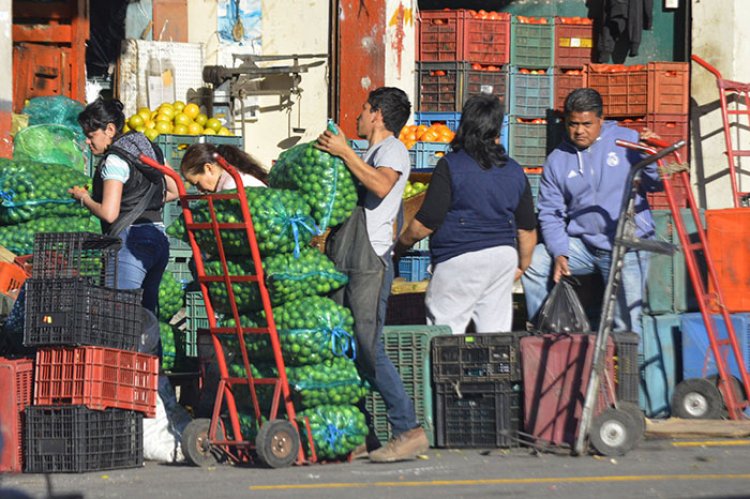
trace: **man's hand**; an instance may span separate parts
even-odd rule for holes
[[[568,264],[568,257],[564,256],[559,256],[555,258],[553,276],[553,280],[556,284],[560,279],[563,276],[567,276],[571,275]]]
[[[644,143],[650,139],[662,140],[661,139],[661,138],[658,134],[651,130],[647,128],[645,128],[640,132],[639,136],[639,140]]]
[[[334,134],[326,129],[318,138],[315,147],[328,153],[335,156],[342,157],[349,148],[346,138],[340,129],[338,134]]]

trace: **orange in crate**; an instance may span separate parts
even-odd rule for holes
[[[99,410],[110,408],[116,408],[143,412],[148,417],[155,417],[159,362],[158,357],[129,351],[108,348],[88,346],[84,347],[66,347],[38,349],[36,359],[34,390],[34,405],[84,405],[90,409]]]
[[[750,311],[750,208],[733,208],[718,210],[706,210],[707,240],[709,249],[725,305],[730,313]],[[716,292],[715,286],[709,280],[709,292]]]

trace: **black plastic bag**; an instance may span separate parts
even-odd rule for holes
[[[575,279],[568,277],[562,277],[551,291],[538,315],[536,329],[541,333],[582,333],[589,332],[591,328],[584,309],[571,283],[578,283]]]

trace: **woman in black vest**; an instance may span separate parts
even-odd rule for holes
[[[463,334],[472,319],[478,333],[511,331],[512,319],[512,285],[528,265],[536,242],[536,220],[530,186],[521,166],[507,155],[499,140],[503,116],[501,104],[496,96],[480,95],[471,98],[464,104],[460,123],[449,153],[439,160],[433,173],[423,206],[399,239],[397,253],[401,253],[418,241],[430,235],[432,277],[426,294],[427,322],[431,324],[450,325],[454,334]]]
[[[165,200],[176,199],[177,191],[174,182],[155,170],[141,163],[139,157],[143,154],[163,164],[163,154],[159,148],[138,132],[122,133],[125,120],[122,103],[117,100],[106,101],[100,98],[85,108],[77,118],[87,138],[87,142],[93,154],[102,156],[93,177],[93,187],[91,195],[85,187],[74,187],[69,190],[70,194],[101,220],[102,233],[120,238],[123,243],[118,255],[117,287],[121,289],[143,289],[142,306],[156,314],[159,285],[169,257],[169,245],[162,219],[162,210]]]

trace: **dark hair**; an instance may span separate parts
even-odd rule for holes
[[[381,111],[385,128],[398,136],[401,130],[408,120],[411,112],[411,105],[405,92],[400,89],[393,87],[381,87],[370,92],[367,103],[369,103],[373,112],[379,110]]]
[[[599,92],[591,88],[578,88],[569,93],[564,102],[564,114],[567,116],[574,112],[580,113],[587,112],[594,112],[597,117],[601,117],[603,112],[603,103],[602,98]]]
[[[494,166],[504,166],[507,160],[506,152],[503,146],[497,142],[500,136],[503,118],[503,109],[502,105],[496,96],[481,94],[470,98],[464,103],[459,126],[451,145],[452,149],[457,152],[463,150],[476,161],[483,169],[488,169]]]
[[[223,157],[227,162],[243,173],[251,175],[266,184],[268,184],[268,176],[266,172],[254,158],[237,147],[229,145],[221,145],[217,146],[209,143],[198,143],[190,146],[187,150],[181,161],[180,169],[183,174],[203,174],[205,163],[217,163],[213,155],[217,153]]]
[[[115,125],[117,135],[121,134],[123,130],[125,122],[125,117],[123,111],[123,103],[117,99],[105,100],[100,97],[93,102],[86,106],[84,110],[78,115],[78,121],[86,135],[98,130],[104,130],[110,122]]]

